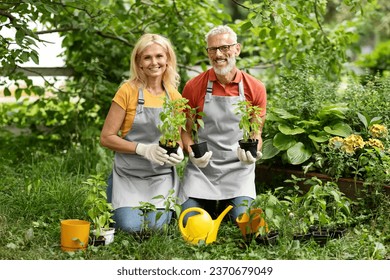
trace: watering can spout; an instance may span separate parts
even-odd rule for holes
[[[213,221],[213,227],[208,236],[207,235],[206,243],[210,243],[215,241],[218,233],[219,227],[223,219],[226,215],[233,207],[232,205],[229,205],[218,217],[217,219]],[[211,242],[208,242],[209,241]]]
[[[212,220],[211,216],[204,209],[196,207],[188,208],[182,212],[179,218],[179,228],[182,235],[185,240],[191,243],[196,244],[202,240],[207,244],[214,242],[216,239],[219,227],[224,217],[224,216],[234,207],[230,205],[222,212],[216,220]],[[183,222],[184,216],[190,212],[194,212],[199,213],[188,218],[186,227],[184,227]]]

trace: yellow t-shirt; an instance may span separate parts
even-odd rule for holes
[[[120,134],[124,138],[128,132],[131,128],[136,114],[136,108],[138,104],[138,88],[136,88],[128,82],[122,84],[114,96],[113,101],[126,111],[126,115],[121,127]],[[163,99],[165,96],[165,92],[161,92],[160,94],[156,95],[151,94],[147,89],[143,89],[144,97],[144,106],[147,107],[157,108],[161,108],[163,104]],[[171,86],[167,86],[166,88],[171,99],[175,100],[183,97],[181,95],[177,90]]]

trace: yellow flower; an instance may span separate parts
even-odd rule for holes
[[[335,149],[339,148],[343,145],[344,139],[340,137],[336,136],[337,137],[331,137],[333,138],[329,139],[328,146],[331,148]]]
[[[375,138],[382,138],[387,137],[388,133],[386,126],[378,124],[375,124],[370,127],[369,126],[369,131],[371,135]]]
[[[346,153],[353,154],[357,149],[362,148],[363,148],[365,144],[362,137],[359,135],[358,135],[353,134],[344,139],[344,140],[342,148]]]
[[[382,142],[380,140],[376,139],[368,139],[370,140],[366,142],[369,146],[374,147],[376,147],[382,150],[384,150],[384,146]]]

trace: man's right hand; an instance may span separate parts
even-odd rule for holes
[[[203,156],[199,158],[195,158],[194,154],[193,152],[189,153],[189,158],[191,162],[195,165],[200,168],[203,168],[207,166],[212,155],[212,151],[207,151]]]
[[[152,162],[157,164],[162,165],[167,162],[167,161],[169,157],[166,150],[161,147],[157,144],[146,144],[138,143],[136,149],[136,154],[140,155]]]

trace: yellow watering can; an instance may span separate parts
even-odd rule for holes
[[[224,217],[234,206],[229,205],[218,217],[216,220],[212,220],[212,219],[208,212],[201,208],[197,207],[188,208],[182,212],[179,218],[179,228],[182,235],[185,240],[193,244],[198,244],[199,241],[204,240],[206,244],[213,243],[216,239],[219,227]],[[191,216],[187,219],[186,228],[183,224],[183,220],[185,215],[190,212],[197,212],[198,214]]]

